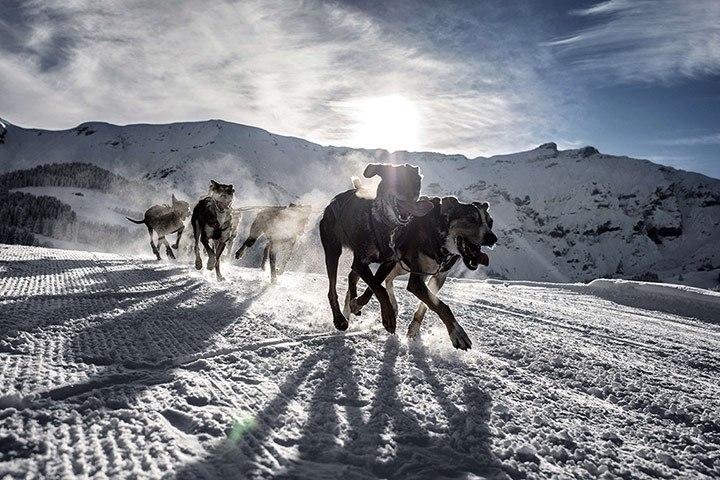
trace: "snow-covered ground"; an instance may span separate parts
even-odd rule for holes
[[[195,272],[186,256],[175,262],[155,262],[149,255],[141,257],[0,245],[0,478],[421,478],[717,478],[720,474],[720,295],[711,292],[623,282],[572,285],[454,280],[440,292],[474,342],[471,352],[455,351],[438,319],[429,314],[420,341],[387,334],[380,325],[377,304],[373,301],[344,334],[334,330],[326,300],[326,280],[322,275],[288,272],[272,287],[265,271],[224,264],[227,281],[219,285],[208,272]],[[416,302],[398,284],[399,332],[405,327]]]

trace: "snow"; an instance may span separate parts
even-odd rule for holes
[[[604,280],[585,285],[449,279],[441,294],[473,341],[473,351],[455,352],[439,319],[429,314],[418,341],[387,334],[381,326],[377,304],[373,300],[345,333],[335,331],[326,298],[327,279],[322,275],[289,270],[272,287],[265,272],[225,262],[226,283],[216,283],[210,272],[194,270],[187,254],[175,262],[158,262],[145,257],[4,245],[0,247],[0,478],[434,478],[717,478],[720,474],[720,336],[718,295],[704,290]],[[398,284],[399,332],[406,326],[416,303]]]

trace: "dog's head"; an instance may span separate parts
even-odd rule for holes
[[[420,193],[422,176],[420,175],[418,167],[407,164],[401,165],[379,164],[368,164],[363,174],[367,179],[377,175],[381,177],[381,181],[378,186],[376,199],[380,201],[383,211],[387,218],[395,223],[406,223],[413,216],[421,217],[427,214],[433,207],[432,203],[424,199],[419,201],[418,198]]]
[[[489,204],[485,202],[474,202],[470,204],[462,204],[454,197],[443,197],[441,204],[441,214],[446,218],[448,226],[448,237],[446,247],[451,252],[461,255],[464,263],[471,270],[476,270],[480,264],[489,266],[489,256],[480,250],[482,246],[493,247],[498,239],[492,231],[493,220],[489,213]]]
[[[190,206],[189,202],[183,201],[176,198],[174,194],[172,196],[172,208],[183,221],[186,217],[190,216]]]
[[[230,184],[221,184],[211,179],[211,183],[209,189],[209,195],[220,212],[223,212],[230,207],[234,199],[234,192],[235,194],[234,186]]]

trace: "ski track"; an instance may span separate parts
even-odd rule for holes
[[[438,317],[428,313],[420,339],[410,342],[403,334],[417,302],[403,290],[405,279],[396,280],[400,313],[397,336],[388,335],[380,325],[378,304],[373,300],[345,333],[335,331],[326,298],[327,281],[323,276],[288,272],[272,287],[265,272],[224,263],[227,281],[219,285],[207,271],[196,272],[187,257],[171,263],[117,255],[0,245],[0,478],[444,478],[717,478],[720,474],[720,326],[677,315],[628,307],[595,296],[563,288],[449,280],[439,296],[448,303],[474,343],[471,352],[455,352]]]

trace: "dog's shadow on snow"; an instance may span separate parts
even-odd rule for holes
[[[45,350],[49,361],[89,366],[90,375],[83,380],[45,389],[39,385],[27,387],[40,397],[81,403],[91,397],[109,401],[111,407],[130,408],[141,393],[154,385],[172,382],[183,364],[213,353],[218,347],[215,342],[221,332],[247,313],[256,299],[264,294],[271,285],[262,283],[247,285],[245,297],[239,299],[227,287],[192,276],[190,267],[180,263],[165,265],[161,268],[137,269],[137,260],[95,260],[35,259],[15,263],[2,287],[10,291],[0,309],[3,319],[0,324],[0,352],[22,355],[28,351]],[[32,281],[43,272],[50,272],[45,281],[49,283],[25,292],[20,287],[26,283],[25,277]],[[26,332],[49,332],[42,344]]]
[[[205,458],[187,466],[177,473],[177,478],[263,478],[271,475],[266,466],[273,465],[272,478],[463,478],[469,474],[493,478],[507,478],[493,458],[489,426],[491,396],[471,381],[463,379],[462,394],[453,393],[440,379],[423,349],[411,353],[406,361],[420,371],[425,387],[439,407],[436,418],[426,418],[414,404],[428,399],[408,393],[408,373],[398,374],[400,356],[406,354],[396,336],[390,337],[385,342],[383,357],[375,360],[377,368],[369,368],[367,358],[360,358],[352,339],[336,336],[329,338],[321,348],[307,357],[279,387],[279,393],[240,431],[234,431]],[[304,405],[304,418],[299,419],[297,413],[298,404]],[[287,448],[295,449],[296,454],[287,454]]]

